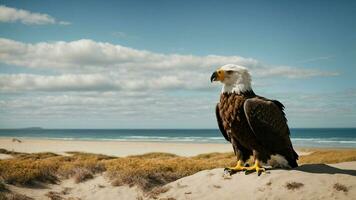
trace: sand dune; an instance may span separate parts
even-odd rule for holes
[[[354,199],[356,196],[356,162],[349,162],[331,165],[319,164],[309,164],[303,165],[293,170],[271,170],[266,173],[259,176],[255,174],[246,175],[243,173],[234,174],[229,180],[222,177],[222,169],[205,170],[191,176],[183,178],[167,185],[171,189],[159,197],[171,197],[177,199],[260,199]],[[348,192],[342,191],[344,185]]]
[[[76,184],[72,179],[62,181],[59,185],[47,185],[43,188],[25,188],[13,186],[8,186],[12,191],[29,196],[35,199],[48,199],[49,191],[53,195],[57,195],[67,199],[86,199],[90,200],[111,199],[135,200],[140,199],[176,199],[176,200],[195,199],[213,200],[220,199],[327,199],[355,199],[356,195],[356,162],[347,162],[330,165],[322,164],[306,164],[292,170],[284,170],[278,169],[268,171],[260,176],[253,174],[246,175],[242,172],[234,174],[229,178],[223,177],[223,168],[201,171],[191,176],[185,177],[164,186],[161,194],[153,195],[144,194],[141,190],[136,187],[121,186],[117,187],[112,186],[106,178],[102,175],[97,176],[93,179],[85,182]]]

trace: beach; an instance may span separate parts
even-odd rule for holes
[[[27,138],[10,138],[2,137],[0,141],[0,148],[2,152],[0,156],[0,173],[8,182],[1,183],[6,190],[1,191],[3,195],[25,198],[40,199],[173,199],[273,199],[352,199],[356,194],[356,150],[344,148],[335,149],[325,148],[301,148],[297,149],[300,159],[300,167],[292,170],[269,170],[260,176],[255,173],[247,175],[241,172],[225,177],[223,167],[234,165],[235,159],[232,150],[231,144],[211,143],[152,142],[94,141],[63,140]],[[22,171],[31,169],[39,171],[28,176],[25,181],[21,175],[15,174],[16,170]],[[23,167],[11,169],[12,166]],[[48,174],[55,167],[55,171]],[[25,169],[31,165],[30,169]]]
[[[171,143],[163,142],[144,142],[136,141],[138,142],[108,141],[89,141],[67,140],[43,139],[20,139],[21,142],[15,142],[10,138],[0,138],[0,147],[11,151],[32,153],[45,152],[51,152],[59,154],[65,154],[65,152],[74,151],[102,154],[114,156],[122,156],[135,155],[153,152],[161,152],[170,153],[182,156],[192,156],[205,153],[218,152],[227,152],[232,151],[231,144],[207,143],[185,143],[169,142]]]

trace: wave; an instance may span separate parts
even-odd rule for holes
[[[321,143],[325,142],[325,143],[329,142],[333,142],[348,143],[356,143],[356,138],[291,138],[292,141],[298,142],[302,141],[313,142],[317,142]]]
[[[164,141],[177,142],[190,142],[188,141],[195,142],[200,142],[198,141],[205,142],[213,141],[216,142],[220,141],[224,142],[225,140],[224,138],[218,137],[178,137],[150,136],[121,136],[123,137],[113,138],[109,138],[89,137],[17,137],[15,138],[32,139],[39,139],[60,140],[72,140],[93,141],[156,141],[160,142],[158,141],[166,142]]]
[[[228,143],[223,137],[212,136],[206,137],[208,136],[158,136],[136,135],[119,136],[111,137],[103,137],[97,136],[93,137],[81,136],[73,137],[73,135],[66,137],[67,136],[58,137],[58,135],[53,137],[49,136],[30,136],[22,137],[12,136],[14,137],[28,139],[37,139],[62,140],[66,140],[99,141],[116,141],[147,142],[171,142],[194,143]],[[291,138],[293,145],[297,147],[347,147],[356,148],[356,137],[351,138],[341,137],[319,138],[320,137],[310,138],[303,138],[299,137],[297,138]],[[5,136],[0,136],[1,137]]]

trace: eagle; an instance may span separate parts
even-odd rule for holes
[[[297,167],[298,155],[293,148],[290,138],[290,132],[284,110],[284,105],[278,101],[266,98],[255,94],[251,86],[251,76],[247,68],[233,64],[228,64],[221,67],[211,75],[211,82],[216,81],[220,81],[223,85],[219,103],[216,106],[216,116],[219,128],[224,138],[232,144],[234,152],[237,158],[237,165],[234,167],[225,168],[230,172],[244,171],[255,172],[259,175],[266,170],[263,166],[269,166],[281,168],[293,168]],[[251,166],[245,165],[246,161],[253,155],[254,164]]]

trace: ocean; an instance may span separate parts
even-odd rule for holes
[[[113,130],[105,129],[0,129],[0,137],[33,138],[49,139],[72,140],[87,140],[110,141],[135,141],[139,142],[143,141],[158,142],[171,142],[194,143],[227,143],[218,129],[111,129]],[[293,128],[291,131],[291,138],[292,142],[295,147],[326,147],[349,148],[356,148],[356,128]]]

